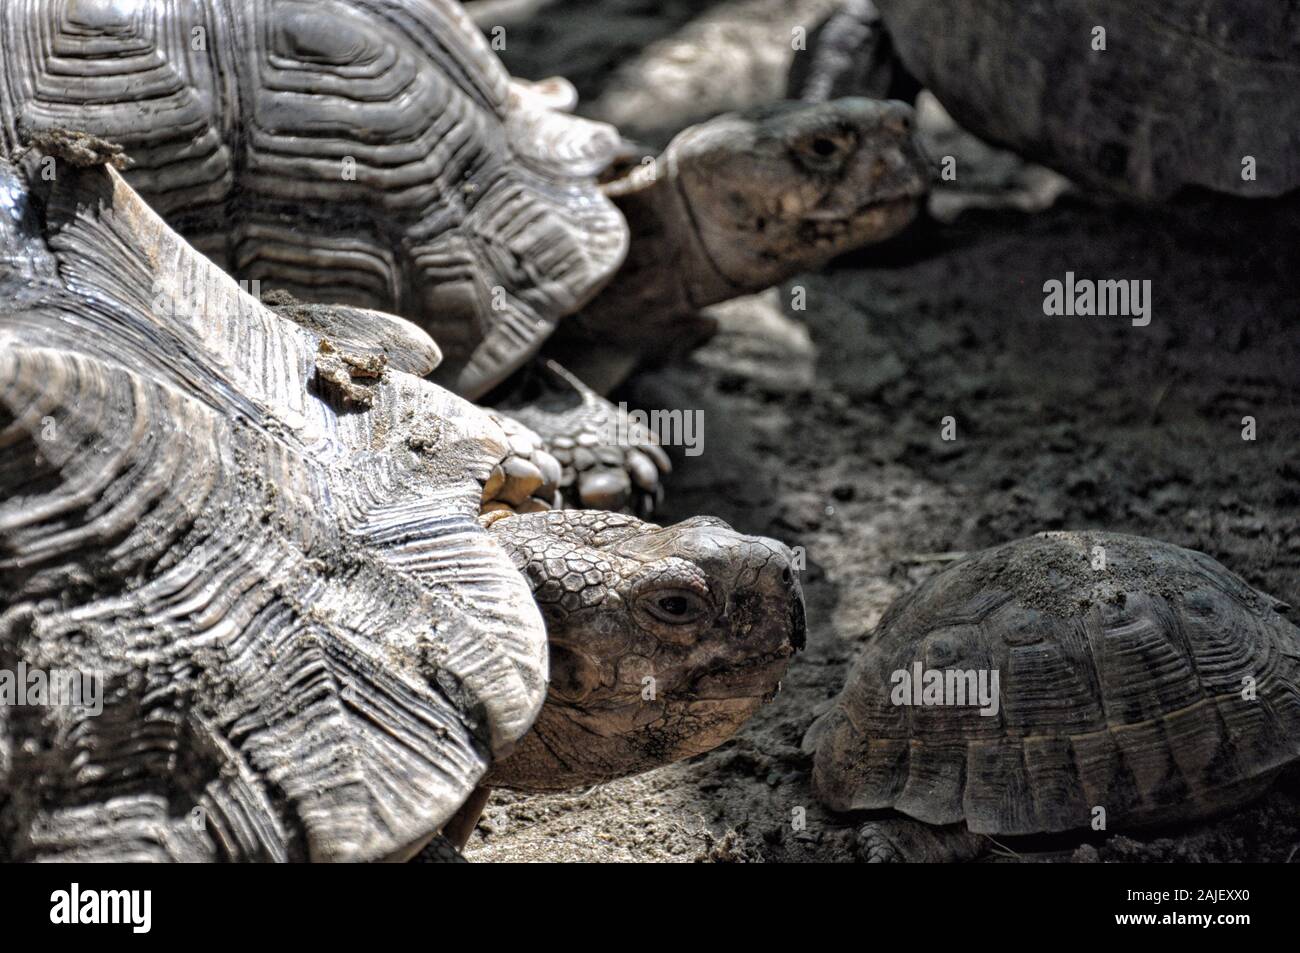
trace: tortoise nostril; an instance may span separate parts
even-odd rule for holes
[[[892,108],[887,110],[882,121],[883,126],[887,131],[904,135],[910,133],[913,128],[914,113],[911,108],[903,104],[891,104]]]
[[[792,581],[792,574],[790,568],[787,566],[782,569],[782,575],[781,573],[782,582],[788,584]]]

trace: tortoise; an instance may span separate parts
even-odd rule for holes
[[[1141,202],[1162,202],[1191,187],[1248,198],[1276,197],[1300,187],[1300,20],[1300,0],[1175,0],[1170,4],[1146,0],[1048,0],[1028,6],[1011,0],[993,0],[974,7],[963,0],[845,0],[808,53],[795,78],[807,92],[871,94],[886,84],[929,88],[963,129],[1050,167],[1087,186]]]
[[[595,301],[561,323],[546,349],[600,391],[620,383],[635,366],[663,363],[710,338],[717,326],[713,318],[699,313],[700,308],[773,286],[802,271],[819,267],[852,248],[884,240],[902,231],[915,215],[929,187],[930,168],[914,138],[912,108],[900,102],[848,97],[825,103],[775,102],[719,116],[678,133],[659,157],[606,184],[606,190],[628,221],[634,236],[626,262]]]
[[[633,217],[648,230],[631,241],[635,281],[616,282],[589,315],[596,349],[635,324],[671,331],[670,313],[742,293],[893,230],[909,203],[895,204],[927,182],[908,135],[905,107],[851,102],[804,108],[799,117],[763,114],[727,119],[699,154],[680,148],[660,163],[660,179],[603,189],[598,181],[627,151],[614,127],[571,116],[572,86],[561,80],[513,81],[458,4],[446,0],[253,0],[237,4],[19,0],[0,9],[0,41],[10,52],[0,73],[0,145],[10,150],[64,128],[120,143],[133,161],[126,178],[184,237],[239,280],[265,282],[304,301],[378,309],[411,319],[435,337],[445,357],[436,379],[469,399],[509,397],[512,412],[547,441],[605,445],[609,453],[582,456],[594,473],[584,481],[570,451],[562,479],[571,499],[596,508],[619,508],[635,494],[641,510],[650,510],[669,460],[656,448],[606,445],[619,411],[555,368],[532,361],[563,316],[589,304],[628,256],[630,231],[619,204],[673,202],[664,215]],[[877,198],[890,212],[865,214]],[[612,347],[619,369],[628,362]]]
[[[814,752],[813,785],[818,799],[835,812],[892,811],[909,819],[877,815],[859,830],[859,846],[868,860],[968,860],[986,848],[988,836],[1019,836],[1078,830],[1116,830],[1195,820],[1238,807],[1262,793],[1282,769],[1300,758],[1300,630],[1284,616],[1289,606],[1257,591],[1205,554],[1137,536],[1089,531],[1044,533],[973,554],[942,571],[890,607],[853,668],[840,695],[804,738],[805,749]]]
[[[425,332],[392,316],[358,316],[346,307],[323,333],[289,321],[266,308],[170,230],[110,165],[112,150],[84,136],[62,153],[0,159],[0,624],[0,698],[24,668],[67,688],[0,709],[0,853],[14,860],[369,860],[406,858],[449,825],[491,768],[493,782],[529,790],[604,780],[706,750],[726,738],[772,693],[805,632],[801,596],[787,548],[703,517],[666,528],[593,509],[524,514],[481,511],[492,472],[512,457],[512,437],[494,416],[424,378],[438,351]]]

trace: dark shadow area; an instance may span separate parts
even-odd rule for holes
[[[614,3],[585,0],[559,0],[545,8],[541,15],[508,27],[506,48],[498,52],[512,75],[530,79],[541,79],[561,73],[576,86],[582,102],[591,102],[600,94],[610,73],[657,41],[669,36],[694,19],[726,0],[624,0]],[[591,23],[594,17],[600,17],[602,42],[592,43]]]

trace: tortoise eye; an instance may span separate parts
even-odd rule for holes
[[[689,608],[689,603],[684,597],[678,596],[664,597],[658,601],[659,608],[666,614],[670,616],[679,617],[686,615]]]
[[[804,139],[796,143],[793,150],[796,160],[806,169],[813,172],[836,172],[853,153],[856,144],[853,135],[849,132],[832,132],[828,131]]]
[[[811,144],[811,148],[813,152],[822,157],[828,157],[834,154],[837,150],[837,146],[835,142],[825,137],[816,137]]]
[[[670,624],[681,625],[693,623],[707,613],[709,609],[708,603],[697,594],[687,590],[673,589],[648,593],[639,600],[641,607],[657,620]]]

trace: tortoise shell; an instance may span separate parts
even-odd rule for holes
[[[1009,835],[1053,832],[1090,826],[1104,809],[1107,828],[1199,817],[1247,801],[1300,752],[1300,631],[1282,615],[1287,606],[1255,590],[1206,555],[1144,538],[1101,532],[1043,533],[972,555],[935,576],[891,607],[871,637],[832,709],[813,727],[815,789],[828,807],[840,811],[892,808],[929,824],[965,823],[974,832]],[[975,697],[981,673],[991,689],[998,673],[994,705]],[[943,672],[943,688],[925,694],[938,683],[928,672]]]
[[[1014,0],[876,0],[897,52],[911,74],[934,93],[961,126],[1083,182],[1146,200],[1163,200],[1187,185],[1248,197],[1278,196],[1300,186],[1300,6],[1300,0],[1046,0],[1029,4]]]
[[[198,249],[241,282],[263,281],[305,300],[376,308],[407,316],[432,334],[446,357],[439,376],[465,396],[480,396],[534,353],[561,317],[584,304],[623,261],[627,226],[593,180],[619,146],[613,128],[554,111],[510,76],[458,5],[448,0],[250,0],[223,5],[193,0],[13,0],[0,7],[0,145],[11,153],[32,134],[63,127],[120,143],[134,163],[126,176],[134,188]]]
[[[432,383],[392,369],[363,380],[367,401],[347,404],[321,379],[321,338],[265,308],[173,233],[114,171],[59,161],[50,180],[34,152],[18,168],[0,159],[0,514],[0,855],[13,860],[371,860],[397,858],[438,830],[458,809],[490,765],[528,731],[544,699],[547,667],[545,628],[526,581],[477,521],[484,481],[509,450],[508,437],[488,414]],[[70,687],[60,703],[14,702],[12,674],[22,665]]]

